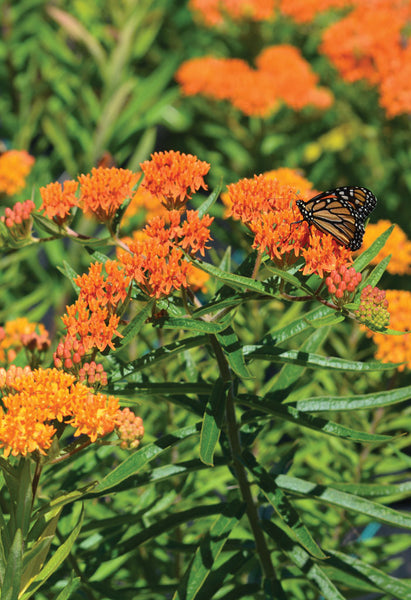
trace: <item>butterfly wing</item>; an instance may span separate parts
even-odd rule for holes
[[[352,250],[357,250],[361,246],[363,238],[365,221],[376,205],[376,198],[372,192],[365,187],[345,186],[318,194],[307,202],[297,201],[297,205],[303,217],[309,225],[313,225],[323,232],[331,235],[340,243]]]

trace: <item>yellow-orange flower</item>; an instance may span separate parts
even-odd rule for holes
[[[14,456],[20,455],[25,456],[35,450],[43,454],[50,448],[56,429],[53,422],[68,422],[76,428],[74,435],[86,434],[92,442],[113,430],[117,423],[117,414],[119,410],[118,399],[111,396],[107,397],[101,394],[95,394],[86,386],[75,382],[74,376],[55,369],[39,369],[34,371],[15,374],[9,381],[6,391],[7,395],[2,398],[4,408],[0,408],[0,444],[6,457],[11,453]]]
[[[142,183],[142,187],[158,198],[169,210],[182,208],[190,197],[190,192],[195,193],[199,188],[207,189],[204,179],[210,168],[210,164],[199,160],[195,155],[185,154],[173,150],[165,152],[157,152],[151,155],[151,160],[146,161],[140,165],[144,175],[144,179]]]
[[[39,210],[45,210],[45,215],[50,219],[54,218],[57,222],[62,223],[66,219],[70,212],[71,208],[78,205],[78,200],[76,196],[76,192],[78,187],[78,182],[72,180],[68,180],[63,183],[63,185],[58,182],[51,183],[44,187],[40,187],[40,193],[43,202]]]
[[[34,158],[25,151],[9,150],[0,155],[0,193],[4,193],[11,196],[25,187],[26,179],[34,163]]]
[[[219,25],[228,17],[234,20],[245,20],[262,21],[270,19],[274,15],[276,0],[190,0],[189,7],[194,13],[200,15],[205,24],[209,26]]]
[[[411,273],[411,242],[407,237],[403,230],[396,224],[391,234],[384,246],[378,254],[372,261],[372,264],[378,264],[391,253],[391,259],[387,267],[387,271],[392,274],[397,274],[402,275]],[[389,228],[392,223],[387,220],[381,220],[374,224],[368,224],[365,230],[363,245],[366,250],[379,236]]]
[[[101,167],[92,169],[91,174],[81,175],[78,177],[80,184],[80,194],[79,205],[87,216],[94,217],[99,221],[103,223],[109,223],[112,219],[118,209],[127,198],[131,197],[133,192],[133,188],[137,183],[139,176],[126,169],[110,168]]]
[[[406,363],[398,367],[399,372],[405,369],[411,369],[411,332],[401,336],[386,335],[379,333],[369,332],[374,342],[377,346],[376,358],[383,362]],[[390,317],[390,328],[399,331],[410,331],[411,327],[411,292],[400,290],[386,290],[386,297],[388,302]]]

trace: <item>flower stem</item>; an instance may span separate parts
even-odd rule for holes
[[[257,509],[251,491],[246,471],[241,461],[241,456],[242,452],[239,431],[235,411],[235,399],[233,389],[233,380],[228,363],[220,344],[216,336],[210,334],[209,338],[215,353],[221,376],[225,383],[230,382],[227,393],[226,404],[226,416],[227,432],[234,468],[237,478],[241,495],[246,507],[246,512],[253,535],[264,575],[268,579],[275,580],[276,578],[270,555],[263,532],[260,526]]]

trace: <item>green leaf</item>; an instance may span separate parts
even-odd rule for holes
[[[221,182],[213,191],[208,197],[206,200],[204,200],[198,209],[198,213],[200,218],[207,214],[212,206],[218,198],[220,194],[221,190]]]
[[[127,458],[114,469],[93,488],[93,493],[99,493],[108,489],[115,487],[126,479],[136,474],[150,462],[165,451],[194,435],[198,434],[200,430],[200,424],[196,424],[178,430],[161,438],[154,443],[149,444],[136,451]]]
[[[256,460],[254,456],[248,452],[243,453],[243,459],[247,467],[251,472],[260,488],[263,492],[288,531],[288,534],[302,545],[311,555],[319,559],[325,559],[326,556],[314,540],[303,522],[284,492],[276,485],[275,480]]]
[[[214,453],[220,434],[225,412],[225,403],[228,384],[224,384],[223,380],[220,377],[215,383],[208,402],[206,406],[203,420],[200,438],[200,459],[206,464],[214,466]]]
[[[347,573],[347,571],[355,575],[360,578],[364,578],[377,589],[382,591],[390,597],[402,600],[409,600],[411,597],[411,587],[410,583],[397,579],[372,566],[369,565],[359,559],[331,549],[330,554],[332,555],[329,561],[329,566],[340,568],[341,571]]]
[[[27,589],[32,580],[34,580],[39,573],[45,561],[55,534],[62,508],[61,507],[52,511],[52,518],[48,521],[31,549],[24,557],[24,568],[22,578],[21,590],[23,591]]]
[[[313,498],[323,503],[341,507],[347,510],[366,515],[370,519],[374,519],[380,522],[384,522],[399,528],[404,528],[411,529],[411,515],[397,511],[358,496],[335,489],[333,487],[320,485],[315,482],[310,482],[294,477],[283,475],[278,475],[275,480],[277,485],[283,490],[297,494],[299,496]]]
[[[244,359],[241,343],[236,334],[231,326],[229,326],[223,331],[219,333],[215,336],[222,347],[227,357],[231,369],[241,378],[250,378],[251,376],[246,366]]]
[[[271,395],[272,400],[268,394],[264,399],[248,394],[240,394],[237,398],[240,403],[246,405],[255,410],[258,410],[295,424],[301,426],[332,436],[359,442],[384,442],[394,439],[390,436],[361,432],[319,417],[315,417],[306,413],[302,413],[290,406],[279,405],[276,394]]]
[[[339,311],[334,311],[333,313],[323,317],[315,320],[311,320],[307,318],[304,318],[310,326],[314,328],[330,327],[339,323],[345,320],[345,316]]]
[[[134,373],[163,360],[168,360],[172,357],[178,355],[185,350],[190,348],[208,344],[209,339],[207,335],[197,335],[171,343],[146,354],[140,358],[130,362],[123,366],[122,371],[122,377]]]
[[[304,366],[308,368],[316,368],[320,367],[329,370],[335,370],[361,372],[382,371],[392,369],[402,363],[380,363],[376,361],[371,361],[367,363],[326,356],[305,352],[298,350],[283,350],[280,348],[264,345],[247,345],[243,347],[244,356],[249,360],[266,360],[272,362],[287,363],[291,363]]]
[[[139,313],[131,320],[122,332],[122,336],[119,347],[115,350],[118,351],[124,348],[130,341],[136,338],[139,332],[150,314],[155,303],[155,299],[152,299],[147,302]]]
[[[220,322],[209,322],[192,318],[172,318],[164,317],[166,318],[161,318],[156,321],[155,326],[158,327],[170,329],[183,329],[200,333],[208,333],[215,334],[220,332],[227,328],[227,319]]]
[[[178,589],[173,597],[173,600],[193,600],[202,588],[228,538],[244,513],[244,505],[238,502],[233,502],[223,506],[221,515],[219,516],[210,529],[204,536],[196,553],[186,572],[183,577]]]
[[[394,225],[392,225],[382,234],[376,239],[370,247],[357,257],[353,264],[354,268],[358,272],[362,271],[378,254],[385,244],[394,228]]]
[[[346,396],[324,396],[305,399],[297,402],[295,408],[302,412],[337,411],[357,410],[374,408],[386,406],[403,402],[411,398],[411,385],[406,387],[385,391],[376,391],[369,394]]]
[[[377,285],[381,278],[383,276],[392,256],[390,255],[381,260],[374,268],[371,272],[368,277],[367,277],[362,281],[360,286],[358,287],[361,292],[367,285],[371,285],[373,288]]]
[[[63,267],[57,267],[60,272],[67,277],[76,293],[78,294],[80,290],[80,288],[76,283],[75,285],[74,280],[78,277],[78,273],[72,268],[70,264],[65,261],[63,261]]]
[[[3,583],[2,581],[0,600],[18,600],[19,596],[22,570],[23,548],[23,538],[21,530],[17,529],[14,536],[10,551],[7,556],[7,563]]]
[[[29,587],[21,596],[19,600],[28,600],[33,597],[33,594],[46,582],[48,578],[54,574],[70,553],[75,541],[80,533],[84,515],[84,507],[82,506],[77,523],[73,530],[67,539],[61,544],[59,546],[53,555],[34,579]]]
[[[226,272],[210,264],[191,258],[191,262],[196,266],[202,270],[233,287],[238,288],[241,290],[250,290],[261,293],[259,294],[274,296],[277,291],[278,285],[273,283],[272,281],[266,282],[257,281],[254,279]]]
[[[304,549],[291,542],[280,528],[271,522],[263,521],[263,528],[274,541],[276,545],[280,545],[281,549],[288,557],[299,569],[304,577],[317,589],[321,592],[322,597],[326,600],[346,600],[338,590],[329,578],[322,567],[317,564]]]

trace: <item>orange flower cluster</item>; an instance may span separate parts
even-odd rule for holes
[[[99,167],[93,168],[91,174],[81,175],[77,178],[80,184],[80,198],[77,198],[76,193],[79,183],[71,180],[65,181],[63,185],[57,182],[51,183],[47,186],[40,189],[43,204],[40,209],[44,209],[46,216],[61,224],[68,218],[71,208],[78,205],[88,217],[94,217],[100,222],[109,224],[120,206],[126,199],[132,195],[132,191],[140,176],[125,169]]]
[[[281,265],[292,262],[301,254],[305,260],[303,274],[318,273],[322,278],[325,272],[330,272],[352,261],[351,251],[338,244],[332,236],[318,231],[314,227],[309,228],[307,223],[301,219],[301,215],[295,203],[298,199],[307,200],[311,194],[308,193],[309,183],[305,181],[305,187],[299,186],[300,176],[296,173],[296,185],[290,183],[290,171],[286,170],[285,181],[280,180],[280,174],[282,170],[278,170],[278,178],[273,178],[272,174],[255,176],[251,179],[244,179],[228,186],[228,197],[229,215],[244,222],[254,235],[253,247],[262,252],[267,252],[271,259]]]
[[[24,348],[30,352],[36,351],[40,353],[45,352],[49,347],[51,343],[47,332],[44,326],[40,323],[35,323],[29,322],[27,318],[23,317],[5,323],[4,327],[0,327],[0,362],[4,364],[9,364],[14,361],[19,351]]]
[[[78,200],[76,194],[78,186],[78,182],[71,180],[67,180],[62,185],[58,182],[54,182],[40,188],[40,194],[43,202],[39,210],[45,210],[45,215],[50,219],[54,219],[61,224],[66,220],[70,213],[71,208],[78,205]]]
[[[385,109],[389,118],[411,110],[411,54],[410,45],[404,44],[403,32],[411,17],[411,10],[409,0],[371,0],[364,2],[357,0],[357,5],[351,13],[328,28],[324,34],[321,49],[339,70],[344,79],[351,82],[363,79],[379,86],[381,104]]]
[[[186,95],[202,94],[218,100],[226,100],[247,115],[265,117],[275,110],[279,102],[283,102],[292,108],[298,110],[308,105],[312,105],[322,109],[328,107],[332,102],[332,96],[327,90],[316,87],[317,77],[297,49],[285,44],[266,48],[256,60],[257,69],[252,69],[244,60],[206,57],[192,59],[182,64],[176,74],[176,78]]]
[[[75,278],[75,284],[80,287],[79,299],[72,305],[66,307],[67,313],[62,317],[67,333],[66,339],[70,347],[63,349],[59,348],[55,358],[59,359],[56,364],[60,367],[60,362],[64,359],[66,368],[72,368],[69,354],[72,346],[73,354],[73,363],[78,363],[84,355],[89,353],[94,347],[103,352],[107,345],[114,349],[112,339],[114,335],[121,335],[117,329],[120,319],[118,312],[120,304],[124,302],[127,296],[127,290],[132,279],[125,272],[121,264],[114,260],[107,260],[104,265],[106,276],[102,274],[103,265],[97,262],[91,265],[87,274]]]
[[[78,177],[80,184],[80,194],[79,205],[87,216],[94,217],[99,221],[103,223],[109,223],[112,219],[118,209],[126,199],[132,196],[133,187],[137,184],[139,176],[126,169],[110,168],[101,167],[92,169],[91,174],[81,175]]]
[[[262,21],[267,20],[273,17],[277,0],[190,0],[189,7],[196,15],[197,13],[207,26],[221,25],[227,17],[237,21],[244,20]]]
[[[189,210],[182,214],[179,210],[168,211],[169,224],[164,217],[157,217],[151,220],[142,233],[129,242],[129,247],[132,253],[121,252],[119,258],[125,269],[126,274],[133,279],[142,290],[149,295],[158,298],[164,295],[169,295],[173,289],[189,286],[189,277],[193,275],[193,265],[186,260],[183,250],[194,256],[199,251],[203,256],[207,242],[211,239],[209,228],[213,220],[208,214],[200,218],[197,211]]]
[[[50,447],[56,430],[53,422],[69,424],[76,429],[73,436],[86,435],[92,441],[114,430],[119,410],[118,399],[112,396],[108,397],[102,394],[94,394],[88,387],[76,382],[74,376],[55,369],[39,369],[34,371],[13,375],[6,390],[7,395],[2,398],[3,408],[0,408],[0,444],[6,457],[11,453],[14,456],[20,455],[25,456],[29,453],[37,451],[44,455]]]
[[[397,370],[411,369],[411,332],[401,336],[386,335],[381,333],[370,332],[369,334],[378,348],[375,357],[383,362],[406,363],[399,366]],[[390,328],[400,331],[410,331],[411,315],[411,292],[400,290],[386,290],[386,299],[388,300],[390,316]]]
[[[140,164],[144,177],[141,187],[149,192],[160,200],[168,210],[180,209],[184,207],[190,197],[189,190],[194,194],[199,188],[208,189],[203,178],[208,173],[210,166],[207,162],[200,161],[195,155],[185,154],[173,150],[165,152],[157,152],[151,155],[151,159]]]
[[[8,195],[12,195],[23,189],[25,186],[25,181],[34,163],[34,158],[25,151],[9,150],[0,155],[0,192]]]
[[[299,23],[305,23],[310,22],[320,13],[332,9],[344,8],[352,5],[355,0],[279,0],[279,7],[282,14],[290,17],[295,21]]]
[[[392,274],[397,274],[402,275],[411,273],[411,242],[407,237],[403,230],[396,224],[391,234],[384,246],[378,254],[372,261],[372,264],[378,264],[389,255],[391,255],[391,259],[387,267],[387,271]],[[365,232],[363,244],[365,249],[371,246],[374,241],[385,231],[389,228],[392,223],[387,220],[381,220],[374,224],[368,224]]]

